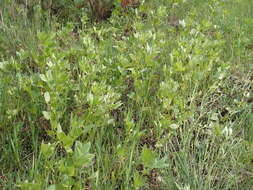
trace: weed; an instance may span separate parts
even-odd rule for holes
[[[253,3],[248,0],[229,1],[223,2],[214,0],[202,1],[196,0],[190,1],[172,0],[150,1],[122,1],[122,7],[129,7],[123,11],[118,0],[114,8],[111,0],[105,6],[99,2],[90,4],[77,1],[58,1],[48,3],[48,10],[44,5],[45,1],[35,4],[6,0],[0,1],[0,156],[0,189],[7,189],[173,189],[177,190],[190,189],[227,189],[251,189],[253,172],[252,161],[253,82],[252,51],[252,43],[253,22],[251,22]],[[107,10],[111,18],[104,14]],[[130,2],[137,6],[129,6]],[[105,16],[107,21],[101,21]]]

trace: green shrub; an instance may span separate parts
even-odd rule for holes
[[[242,17],[237,8],[247,10],[243,1],[235,2],[229,5],[214,0],[204,1],[143,1],[139,8],[122,11],[116,6],[107,22],[89,22],[100,18],[99,12],[90,9],[91,7],[75,1],[53,1],[48,10],[44,5],[33,2],[27,7],[6,0],[1,2],[0,48],[2,53],[0,59],[0,156],[0,188],[8,189],[168,189],[250,189],[252,185],[252,150],[252,124],[252,68],[251,35],[250,8]],[[31,6],[34,18],[28,18],[28,12]],[[112,1],[106,1],[105,7],[112,7]],[[15,17],[9,14],[10,8],[14,8]],[[104,7],[102,1],[93,7]],[[236,15],[247,22],[238,21]],[[246,7],[253,5],[250,1]]]

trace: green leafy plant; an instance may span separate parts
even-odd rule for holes
[[[188,1],[177,0],[141,1],[138,7],[120,8],[120,1],[41,1],[39,2],[2,0],[0,4],[0,164],[0,189],[77,189],[220,189],[250,189],[252,185],[252,71],[252,4],[250,0],[224,2],[213,0],[202,1],[198,0]],[[100,22],[103,16],[106,11],[112,15],[106,21]]]

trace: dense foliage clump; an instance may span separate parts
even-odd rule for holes
[[[217,190],[251,189],[253,185],[252,177],[253,173],[252,157],[253,135],[253,97],[252,36],[253,30],[252,13],[253,3],[248,0],[229,1],[202,0],[185,1],[181,0],[139,1],[116,1],[108,0],[98,1],[40,0],[36,1],[2,0],[0,4],[0,166],[0,189],[60,189],[167,189],[184,190],[188,189]]]

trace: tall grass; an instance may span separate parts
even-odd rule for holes
[[[206,190],[215,189],[252,189],[252,123],[253,119],[252,106],[252,42],[253,22],[251,22],[253,3],[249,1],[233,1],[221,2],[213,0],[203,1],[142,1],[138,9],[131,8],[124,10],[116,6],[110,18],[102,22],[93,22],[88,9],[84,8],[80,14],[68,5],[57,14],[43,10],[39,5],[34,7],[34,15],[29,18],[25,8],[12,1],[5,0],[0,2],[0,125],[0,188],[5,189],[173,189],[177,190],[200,189]]]

